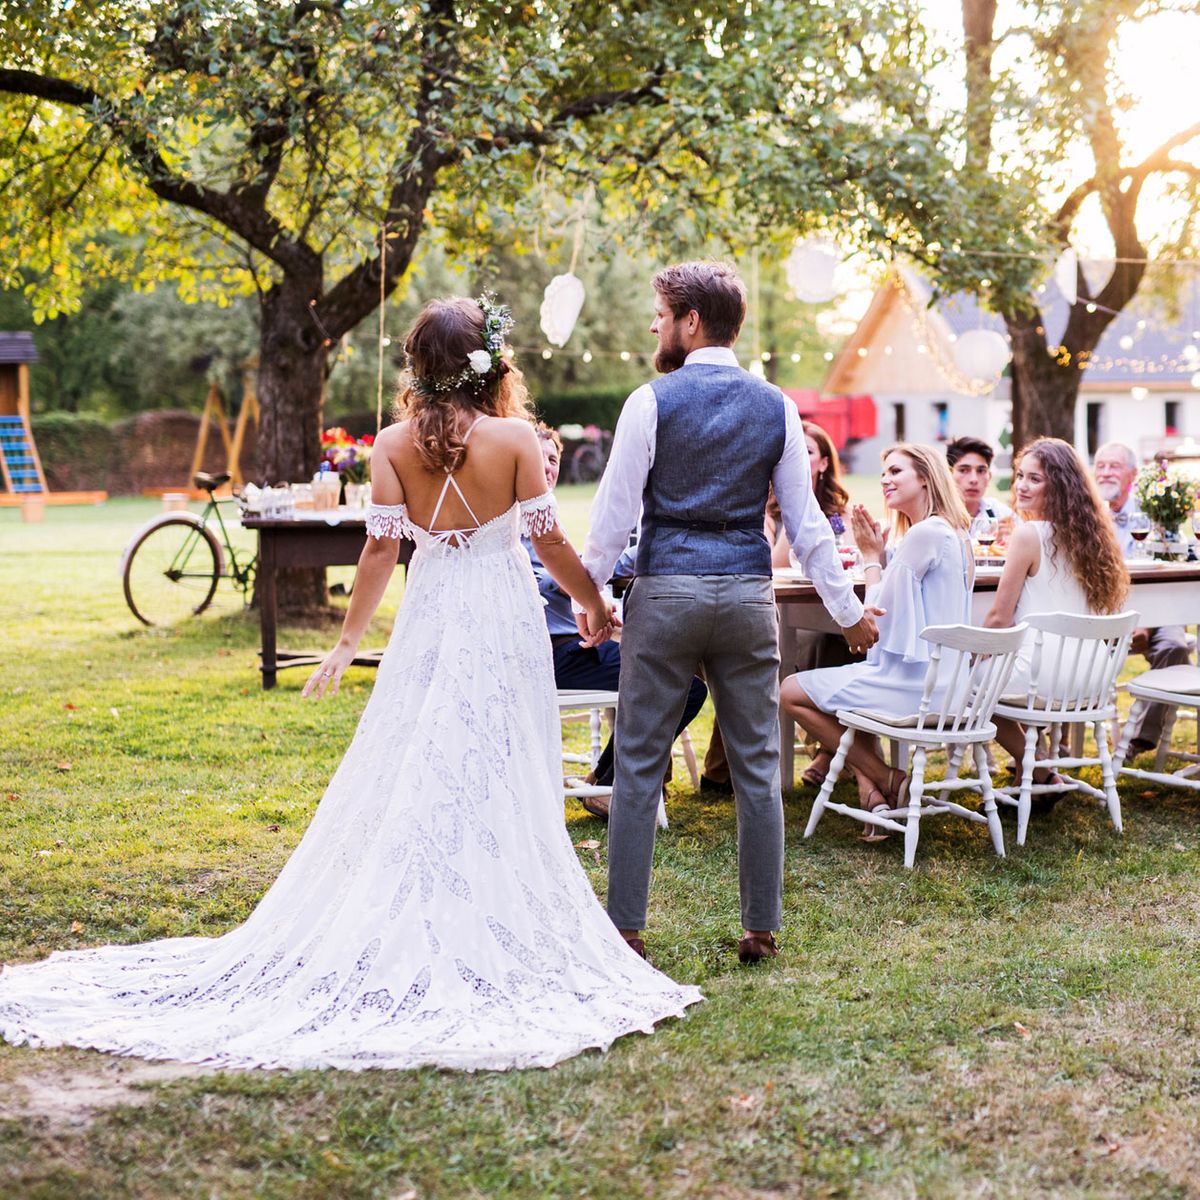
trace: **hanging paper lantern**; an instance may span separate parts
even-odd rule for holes
[[[555,276],[546,287],[540,311],[540,326],[548,341],[554,345],[561,347],[565,345],[575,326],[585,298],[584,284],[572,273]]]
[[[1072,248],[1068,247],[1060,255],[1053,268],[1053,279],[1069,305],[1074,306],[1078,297],[1077,287],[1078,281],[1078,256]]]
[[[797,241],[785,264],[786,278],[791,289],[798,299],[812,303],[823,303],[835,297],[834,275],[840,260],[836,245],[827,238],[812,238]]]
[[[954,345],[953,352],[956,365],[970,380],[991,382],[999,377],[1010,357],[1009,345],[1002,335],[992,330],[973,330],[960,335]]]

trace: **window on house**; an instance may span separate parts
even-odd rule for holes
[[[1180,406],[1178,400],[1166,400],[1164,404],[1164,415],[1165,435],[1170,436],[1175,436],[1179,434],[1179,410]]]
[[[1087,451],[1089,459],[1094,457],[1095,453],[1102,443],[1102,426],[1103,404],[1099,402],[1089,402],[1086,407],[1086,425]]]
[[[904,403],[897,403],[893,405],[894,415],[894,439],[899,442],[903,442],[907,440],[906,428],[906,415]]]
[[[949,440],[949,421],[948,402],[935,402],[933,406],[934,416],[934,432],[935,440],[942,442]]]

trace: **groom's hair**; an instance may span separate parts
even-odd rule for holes
[[[668,267],[656,274],[652,286],[664,299],[676,318],[683,318],[689,311],[696,310],[706,334],[715,344],[732,345],[738,335],[746,314],[746,289],[732,264],[714,261],[690,261]]]

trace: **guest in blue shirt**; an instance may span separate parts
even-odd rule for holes
[[[526,538],[522,541],[529,554],[542,599],[552,646],[556,687],[564,689],[584,689],[617,690],[620,670],[620,649],[618,641],[609,641],[592,648],[582,647],[569,596],[559,588],[542,564],[531,541]],[[558,481],[562,446],[557,430],[539,424],[537,431],[544,457],[548,485],[552,490]],[[696,716],[707,698],[707,688],[701,679],[693,678],[679,725],[671,736],[672,742]],[[593,771],[595,782],[602,786],[611,786],[614,775],[614,751],[611,737]],[[608,818],[608,797],[583,797],[580,802],[591,814]],[[633,575],[635,554],[627,549],[618,561],[613,575],[618,578]]]

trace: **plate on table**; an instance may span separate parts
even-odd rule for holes
[[[772,574],[774,579],[782,582],[806,581],[807,577],[804,573],[802,569],[791,567],[774,567]]]
[[[1146,559],[1126,559],[1125,564],[1128,570],[1132,573],[1143,571],[1155,570],[1170,565],[1164,562],[1148,558]]]
[[[1002,557],[986,556],[988,557],[976,557],[975,562],[976,568],[989,569],[993,568],[998,571],[1004,567],[1006,559]]]

